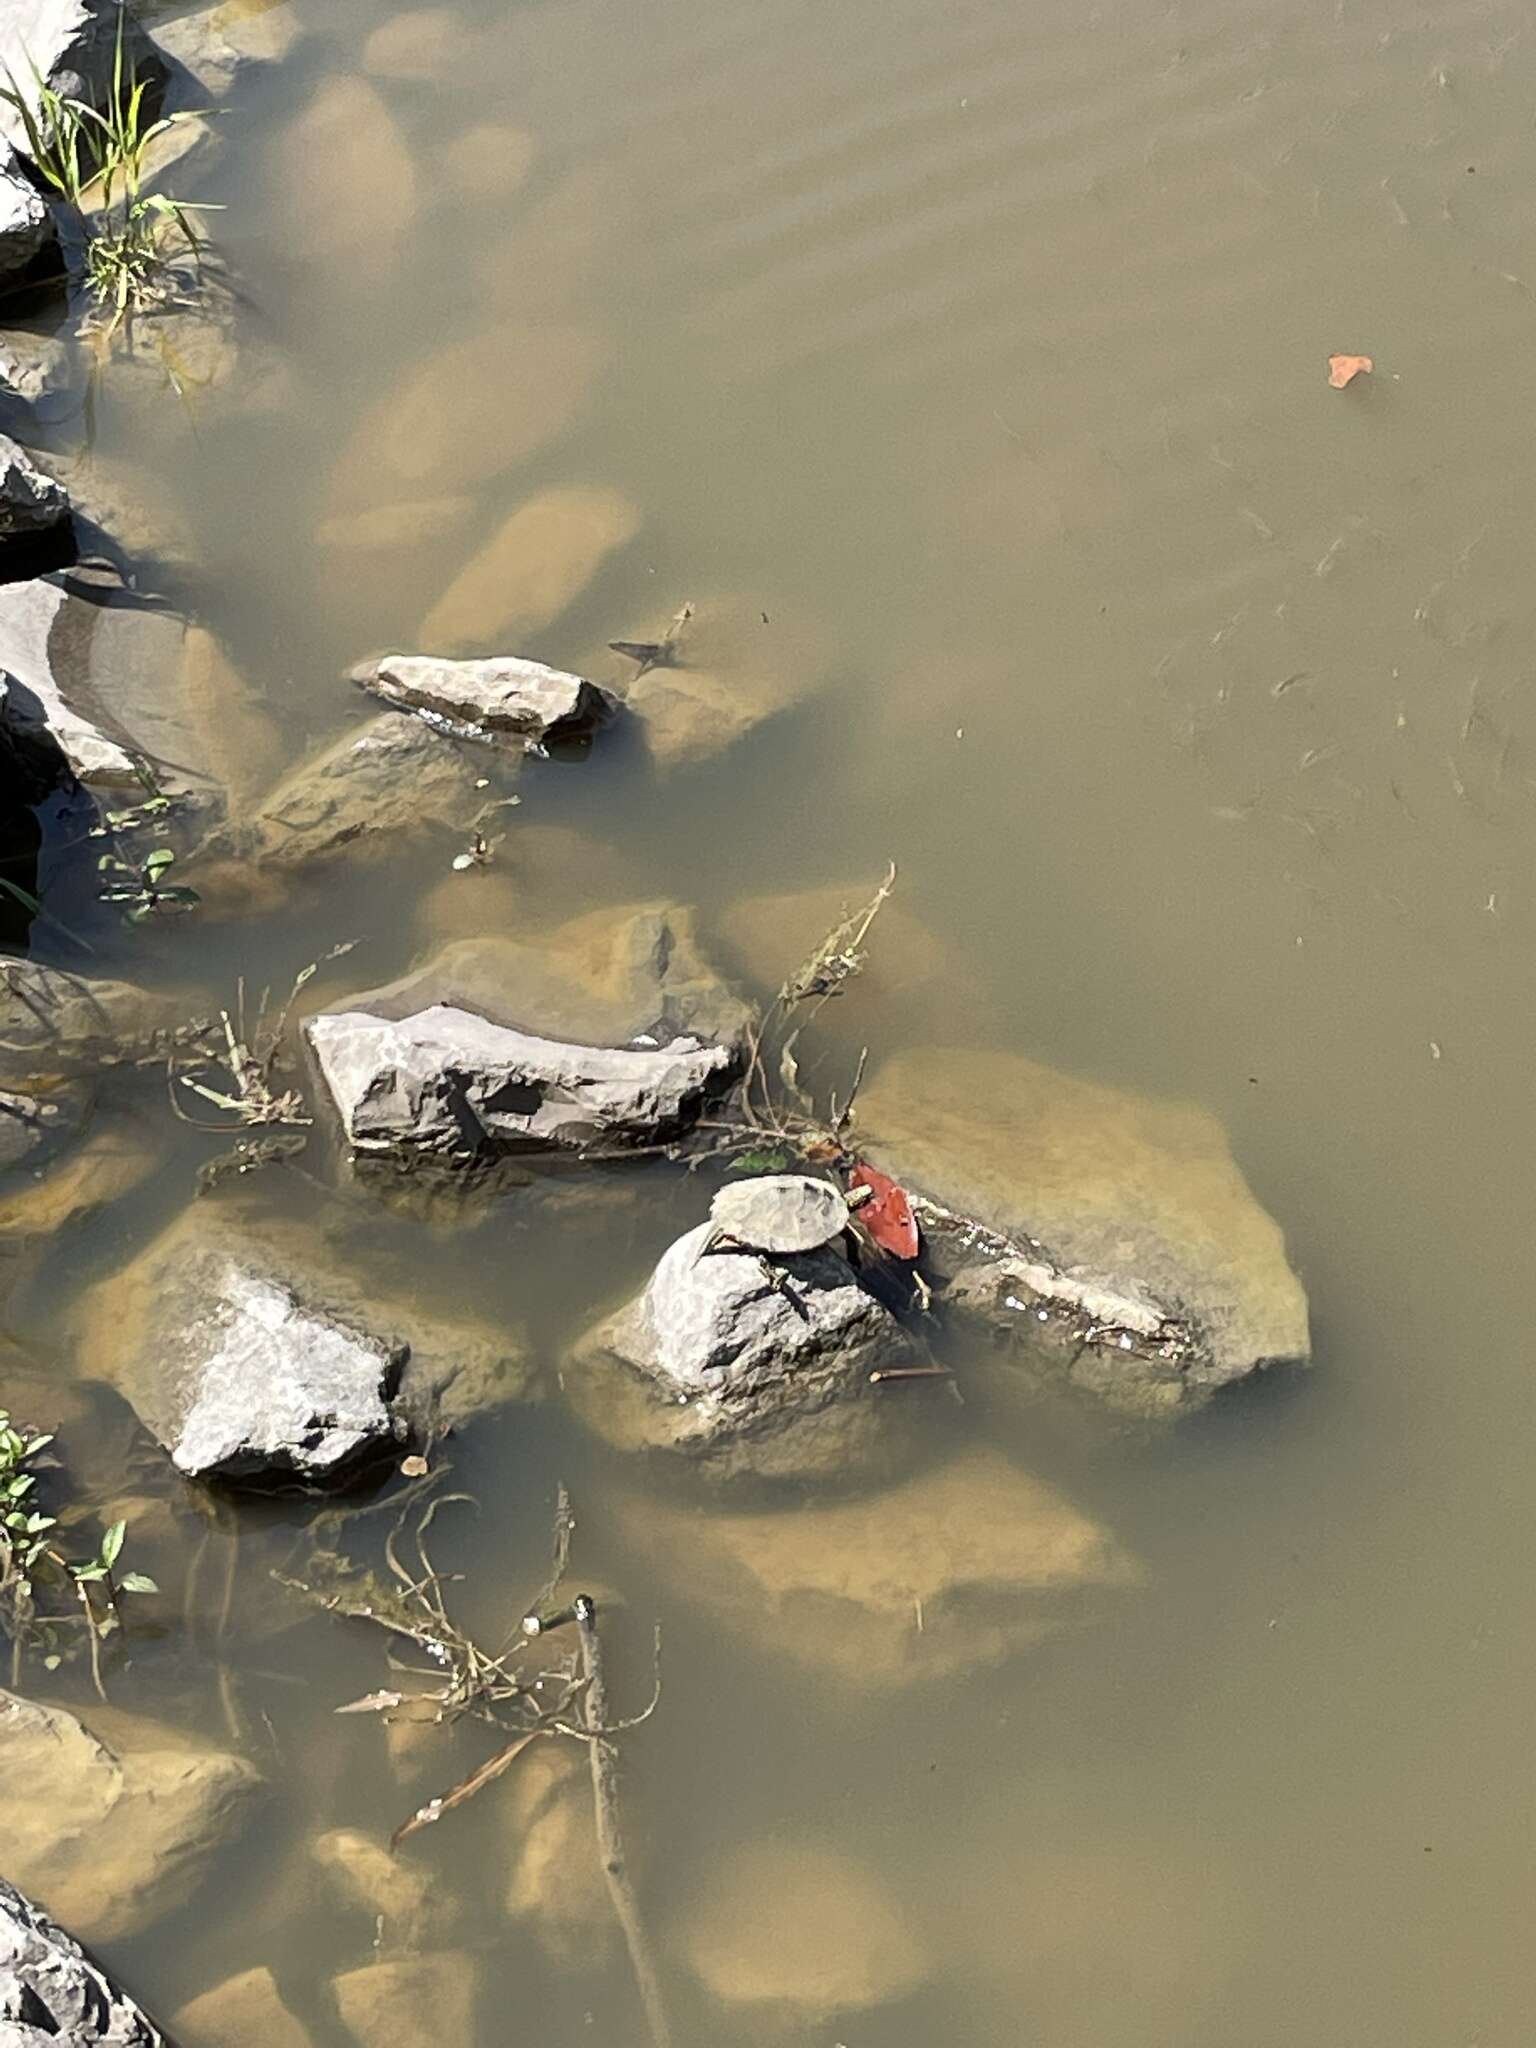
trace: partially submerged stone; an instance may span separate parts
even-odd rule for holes
[[[617,644],[638,650],[634,656],[620,655],[613,681],[642,727],[654,761],[665,769],[692,764],[720,753],[807,694],[825,677],[830,665],[829,647],[820,631],[775,603],[765,606],[756,596],[718,596],[692,601],[668,614],[644,618],[614,637]]]
[[[743,2016],[799,2027],[890,2005],[914,1993],[930,1974],[932,1963],[918,1934],[871,1868],[828,1843],[779,1838],[736,1847],[704,1872],[674,1929],[675,1943],[697,1980],[717,2004]]]
[[[458,1900],[453,1892],[438,1885],[422,1866],[393,1854],[385,1841],[354,1828],[334,1828],[318,1834],[310,1845],[311,1856],[342,1903],[367,1916],[377,1945],[390,1950],[415,1949],[439,1945],[456,1917]]]
[[[140,464],[106,456],[89,447],[78,454],[49,451],[45,464],[70,491],[77,529],[85,522],[87,546],[103,544],[114,557],[141,571],[147,563],[174,575],[186,575],[198,566],[202,554],[182,495],[167,477]],[[57,375],[61,393],[72,385],[76,372],[74,364],[61,361],[45,373],[37,350],[29,348],[26,359],[36,374]]]
[[[318,547],[345,555],[386,555],[416,548],[449,535],[467,520],[476,501],[465,492],[429,497],[406,498],[339,514],[322,521],[314,536]]]
[[[514,742],[526,750],[586,737],[612,716],[616,703],[609,693],[581,677],[512,655],[459,662],[430,656],[390,654],[354,667],[350,677],[369,693],[398,709],[422,713],[468,736]]]
[[[63,1157],[29,1160],[29,1173],[0,1190],[0,1241],[50,1240],[138,1187],[160,1164],[164,1155],[145,1127],[122,1119],[105,1125],[93,1125],[83,1141],[71,1147]],[[44,1124],[49,1139],[73,1133],[78,1093],[57,1091],[44,1104],[63,1113],[63,1126]],[[0,1145],[7,1133],[4,1124],[0,1124]]]
[[[393,712],[382,714],[321,747],[237,819],[204,842],[192,880],[204,889],[203,866],[218,869],[208,886],[220,898],[260,889],[261,880],[296,876],[335,857],[376,858],[396,852],[414,836],[433,828],[467,834],[484,801],[476,789],[476,771],[455,741],[418,721]]]
[[[352,1152],[406,1166],[482,1166],[505,1154],[548,1149],[616,1149],[667,1142],[686,1131],[735,1064],[728,1051],[683,1036],[648,1049],[593,1047],[552,1041],[491,1023],[471,1010],[436,1004],[400,1020],[383,1020],[355,1010],[312,1018],[304,1031]]]
[[[359,2048],[445,2048],[445,2044],[470,2043],[478,2038],[479,1972],[477,1958],[468,1951],[455,1950],[376,1962],[332,1979],[332,1989],[342,2024]]]
[[[79,1093],[46,1096],[0,1089],[0,1172],[26,1164],[34,1165],[77,1125],[84,1105]],[[0,1197],[0,1215],[3,1215],[3,1197]]]
[[[172,1728],[105,1708],[91,1709],[88,1727],[72,1713],[0,1690],[0,1808],[6,1815],[4,1854],[6,1875],[64,1923],[90,1941],[120,1941],[185,1903],[201,1884],[211,1858],[245,1823],[261,1780],[252,1764]]]
[[[83,977],[35,960],[0,959],[0,1073],[20,1082],[83,1072],[137,1058],[162,1057],[187,1019],[184,1007],[171,997],[147,992],[124,982]]]
[[[901,1418],[882,1400],[870,1374],[908,1366],[916,1355],[912,1341],[890,1311],[865,1288],[841,1252],[827,1248],[766,1258],[754,1251],[716,1249],[719,1227],[707,1220],[669,1246],[640,1296],[580,1339],[561,1374],[568,1394],[586,1422],[620,1448],[668,1450],[694,1457],[716,1478],[847,1480],[889,1465],[907,1447],[895,1426]]]
[[[424,361],[414,360],[399,382],[364,414],[338,461],[327,498],[337,513],[449,490],[460,493],[498,477],[554,440],[576,417],[595,384],[605,353],[602,343],[583,327],[500,322],[482,334],[449,342]]]
[[[844,885],[826,885],[747,898],[731,904],[718,914],[715,925],[723,942],[754,985],[776,992],[812,957],[828,935],[854,917],[872,900],[880,881],[877,875]],[[952,986],[955,971],[939,938],[898,900],[885,902],[858,949],[864,956],[854,992],[876,998],[893,995],[904,998],[939,981]]]
[[[260,1965],[235,1974],[188,2002],[173,2015],[171,2024],[178,2048],[311,2048],[309,2034],[284,2001],[270,1969]]]
[[[7,394],[48,416],[47,402],[73,395],[78,378],[76,353],[73,343],[63,335],[12,328],[0,334],[0,384]],[[42,203],[28,185],[24,189],[40,208]],[[55,456],[48,457],[51,470],[58,467]],[[4,246],[0,245],[0,263]]]
[[[530,1370],[517,1335],[392,1294],[340,1256],[321,1230],[245,1212],[237,1202],[197,1202],[117,1275],[93,1289],[81,1309],[81,1362],[87,1373],[115,1384],[181,1471],[254,1488],[341,1485],[395,1453],[413,1432],[450,1426],[527,1391]]]
[[[940,1679],[993,1665],[1104,1612],[1112,1598],[1140,1582],[1141,1570],[1107,1531],[1050,1488],[989,1449],[971,1449],[886,1491],[845,1501],[762,1512],[707,1514],[635,1498],[620,1512],[622,1535],[669,1576],[679,1594],[766,1652],[786,1655],[828,1680],[865,1690]]]
[[[7,2048],[170,2048],[165,2037],[136,2002],[49,1914],[0,1877],[0,2038]],[[199,2048],[189,2036],[183,2048]],[[274,2041],[263,2048],[283,2048]]]
[[[540,632],[562,615],[588,585],[611,553],[628,543],[639,530],[640,514],[625,495],[608,487],[570,486],[543,491],[510,516],[452,582],[424,619],[416,637],[423,646],[444,654],[474,653]]]
[[[561,1966],[591,1969],[611,1947],[617,1931],[597,1841],[588,1761],[573,1741],[543,1740],[518,1762],[505,1795],[506,1834],[512,1850],[504,1898],[508,1918],[530,1925],[541,1945]]]
[[[0,283],[11,288],[58,264],[57,235],[53,217],[39,194],[23,174],[13,154],[8,149],[0,155]]]
[[[953,1311],[1017,1336],[1019,1360],[1043,1380],[1070,1384],[1130,1413],[1156,1415],[1197,1407],[1221,1387],[1273,1363],[1305,1361],[1310,1353],[1306,1296],[1286,1257],[1281,1230],[1254,1198],[1214,1117],[1192,1106],[1153,1101],[1069,1076],[1016,1055],[932,1049],[902,1053],[886,1062],[865,1086],[857,1106],[861,1150],[912,1195],[930,1260],[950,1284],[945,1302]]]
[[[154,36],[161,50],[187,75],[185,80],[172,80],[178,101],[220,99],[251,73],[286,58],[303,31],[293,0],[218,0],[216,5],[194,5],[181,13],[168,16],[156,10]]]
[[[0,724],[22,738],[49,734],[79,780],[103,789],[157,790],[219,815],[275,755],[275,729],[267,713],[256,706],[211,635],[171,611],[146,607],[116,582],[99,586],[66,573],[0,587],[0,665],[9,679],[0,708]]]
[[[13,0],[0,17],[0,78],[9,77],[35,123],[46,129],[46,122],[40,119],[44,85],[62,97],[80,100],[102,114],[110,109],[120,46],[122,72],[145,87],[144,113],[146,126],[158,111],[167,74],[166,63],[130,8],[114,0]],[[0,135],[19,155],[29,155],[26,119],[17,108],[0,102]]]

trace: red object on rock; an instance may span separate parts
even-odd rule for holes
[[[872,1190],[871,1196],[854,1212],[856,1220],[880,1248],[898,1258],[909,1261],[917,1258],[920,1247],[919,1231],[907,1194],[893,1179],[867,1164],[861,1162],[850,1176],[850,1188],[866,1187]]]

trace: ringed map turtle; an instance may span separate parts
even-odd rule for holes
[[[850,1203],[841,1190],[830,1182],[801,1174],[782,1174],[754,1178],[730,1184],[714,1195],[710,1214],[717,1231],[708,1248],[740,1250],[778,1257],[813,1251],[834,1242],[849,1225]]]

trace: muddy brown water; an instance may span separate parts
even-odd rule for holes
[[[854,884],[899,861],[901,904],[944,940],[952,977],[851,998],[839,1042],[992,1044],[1217,1112],[1310,1289],[1318,1369],[1252,1388],[1168,1438],[1098,1426],[1055,1433],[979,1396],[935,1425],[996,1441],[1104,1520],[1149,1570],[1112,1624],[936,1689],[854,1695],[709,1626],[625,1550],[610,1503],[620,1479],[555,1400],[487,1422],[455,1446],[456,1478],[481,1504],[448,1546],[488,1627],[540,1581],[556,1480],[578,1502],[578,1574],[624,1588],[615,1687],[644,1696],[650,1618],[665,1622],[663,1704],[624,1751],[657,1925],[688,1907],[721,1846],[812,1833],[869,1862],[922,1931],[932,1972],[898,2009],[802,2031],[816,2043],[1293,2048],[1298,2041],[1489,2048],[1530,2038],[1530,1331],[1536,722],[1530,691],[1536,479],[1524,427],[1536,397],[1536,34],[1517,5],[1308,0],[915,3],[463,1],[439,78],[380,78],[313,121],[390,8],[330,0],[289,60],[238,93],[204,183],[259,333],[292,367],[280,413],[102,412],[99,444],[164,484],[196,537],[187,593],[279,716],[291,756],[357,716],[340,674],[369,650],[401,643],[490,528],[540,485],[617,486],[640,512],[639,534],[524,652],[565,664],[700,592],[734,589],[826,636],[824,684],[743,748],[662,782],[623,744],[527,777],[514,822],[577,832],[539,916],[612,895],[675,895],[712,917],[763,889]],[[209,1580],[237,1545],[230,1662],[278,1794],[185,1912],[109,1955],[161,2010],[263,1961],[320,2029],[323,1979],[369,1954],[368,1925],[297,1888],[292,1858],[315,1826],[392,1827],[413,1802],[384,1769],[377,1728],[330,1711],[384,1677],[375,1641],[327,1620],[264,1633],[265,1586],[307,1511],[240,1508],[212,1536]],[[213,998],[292,970],[343,938],[380,980],[425,945],[417,907],[449,872],[446,842],[363,879],[342,874],[274,919],[127,932],[94,913],[77,855],[50,855],[50,901],[98,947],[95,965]],[[622,1225],[586,1231],[523,1209],[429,1239],[381,1213],[369,1243],[382,1268],[416,1260],[424,1289],[519,1317],[546,1361],[692,1217],[686,1192],[643,1172]],[[501,1915],[497,1788],[406,1850],[458,1891],[487,1972],[483,2042],[639,2039],[631,1983],[612,1958],[557,1969]],[[467,503],[385,558],[348,557],[315,541],[357,423],[439,349],[474,340],[444,443],[412,490]],[[71,1300],[179,1208],[208,1145],[170,1122],[150,1078],[120,1083],[155,1148],[150,1180],[63,1243],[9,1303],[10,1330],[67,1374]],[[223,1733],[214,1662],[168,1600],[111,1682],[118,1703]],[[1376,375],[1344,394],[1326,386],[1330,351],[1370,352]],[[684,2041],[731,2037],[674,1975]],[[540,422],[502,463],[480,447],[519,407]],[[121,1459],[121,1412],[103,1398],[85,1441]],[[322,1199],[289,1178],[266,1194],[283,1207]],[[528,137],[475,153],[481,123]]]

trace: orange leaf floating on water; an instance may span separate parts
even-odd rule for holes
[[[920,1244],[918,1227],[905,1191],[889,1177],[871,1166],[860,1163],[850,1177],[850,1188],[869,1188],[872,1195],[855,1212],[858,1222],[880,1248],[900,1259],[911,1260],[917,1258]]]
[[[1329,384],[1336,389],[1344,389],[1359,375],[1372,373],[1374,368],[1373,359],[1365,355],[1334,354],[1329,357]]]

